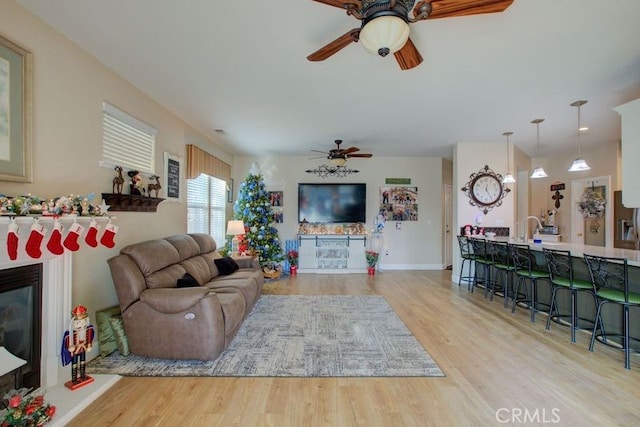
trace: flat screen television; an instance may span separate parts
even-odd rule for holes
[[[337,183],[333,184],[325,183],[299,183],[298,188],[298,222],[306,221],[312,223],[347,223],[366,222],[366,183]]]

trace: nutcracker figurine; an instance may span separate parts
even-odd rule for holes
[[[86,352],[91,350],[94,336],[94,329],[90,322],[87,308],[81,305],[77,305],[71,312],[72,316],[70,323],[69,330],[65,332],[63,339],[61,352],[63,367],[71,363],[72,379],[64,384],[66,387],[73,390],[93,382],[93,378],[85,374],[85,358]]]

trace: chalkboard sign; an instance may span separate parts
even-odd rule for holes
[[[165,166],[164,170],[165,176],[165,187],[167,200],[180,201],[180,188],[181,166],[181,159],[165,152]]]

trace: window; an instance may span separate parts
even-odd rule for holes
[[[125,169],[136,170],[147,173],[155,173],[155,139],[158,132],[152,127],[107,103],[103,101],[103,152],[101,165],[111,167],[120,166]]]
[[[215,240],[219,248],[225,244],[225,232],[226,220],[225,216],[226,196],[226,185],[225,181],[201,173],[196,179],[191,179],[187,180],[187,229],[188,233],[205,233],[211,235]]]

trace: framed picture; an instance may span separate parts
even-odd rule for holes
[[[182,161],[181,157],[174,156],[167,152],[164,152],[164,186],[167,201],[181,202],[181,179],[182,173],[181,169]]]
[[[269,196],[271,206],[276,207],[280,207],[284,205],[283,192],[284,191],[269,191],[268,194],[268,198]]]
[[[227,202],[229,203],[233,203],[234,183],[234,179],[230,177],[230,181],[227,188]]]
[[[31,131],[31,119],[32,97],[31,76],[32,72],[31,65],[32,58],[30,52],[4,37],[0,36],[0,180],[22,182],[32,182]]]

